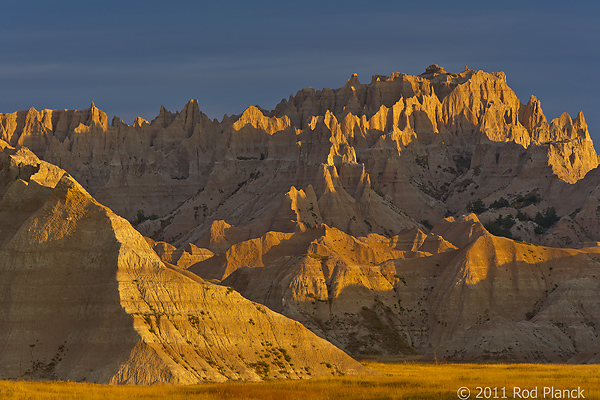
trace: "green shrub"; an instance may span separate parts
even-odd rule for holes
[[[501,236],[509,238],[512,238],[512,233],[511,235],[510,229],[515,223],[513,216],[509,214],[505,218],[501,215],[495,220],[488,223],[484,225],[487,230],[492,234],[496,236]]]
[[[535,193],[530,193],[524,196],[521,195],[516,198],[514,203],[514,207],[517,208],[521,208],[526,207],[532,204],[536,204],[542,199],[539,199],[537,194]]]
[[[137,211],[136,218],[131,222],[135,225],[139,224],[147,220],[155,220],[159,218],[158,215],[154,214],[150,215],[151,216],[146,216],[143,210],[140,209]]]
[[[511,206],[510,205],[510,204],[506,198],[502,197],[499,199],[494,201],[490,206],[491,209],[497,209],[507,207]]]
[[[473,202],[469,202],[466,207],[467,211],[472,212],[478,214],[485,212],[487,209],[485,205],[481,199],[478,199]]]
[[[431,223],[427,220],[423,220],[419,222],[426,228],[426,229],[431,230],[433,227]]]
[[[521,221],[530,221],[531,219],[531,217],[527,214],[519,210],[516,215],[516,218]]]
[[[542,213],[538,212],[535,217],[534,220],[538,225],[545,229],[549,228],[557,222],[561,218],[557,214],[554,207],[548,207]]]

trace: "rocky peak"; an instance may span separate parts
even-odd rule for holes
[[[291,126],[291,122],[289,117],[285,115],[281,118],[265,116],[264,112],[257,106],[249,106],[242,114],[237,121],[233,122],[233,129],[239,131],[246,126],[250,126],[257,130],[261,130],[270,135],[283,130]]]
[[[133,127],[140,128],[145,125],[148,125],[148,121],[147,121],[143,118],[138,116],[134,121]]]
[[[151,125],[153,126],[157,126],[160,128],[166,128],[172,123],[175,118],[177,114],[172,113],[167,110],[163,105],[162,104],[158,115],[155,119],[152,120]]]
[[[191,99],[184,107],[183,109],[175,119],[176,120],[181,122],[185,128],[186,132],[191,134],[196,124],[200,122],[201,116],[201,112],[199,108],[198,101],[197,99]]]
[[[454,74],[432,65],[425,71],[431,78],[400,73],[373,76],[370,83],[362,84],[354,74],[340,89],[302,89],[269,112],[253,105],[240,114],[212,122],[199,109],[198,100],[190,100],[179,113],[169,112],[163,105],[150,126],[141,118],[132,125],[120,124],[103,128],[89,122],[90,116],[102,114],[94,105],[88,110],[28,111],[0,115],[0,135],[9,143],[29,146],[39,157],[59,163],[85,184],[89,191],[133,221],[141,209],[145,216],[164,216],[180,206],[189,208],[164,229],[158,222],[147,222],[148,235],[160,230],[160,239],[199,241],[210,229],[211,222],[222,219],[240,229],[251,222],[244,215],[256,215],[257,210],[247,203],[258,193],[268,192],[258,204],[262,213],[242,235],[259,235],[275,225],[286,232],[301,224],[325,222],[337,228],[367,235],[371,231],[391,235],[424,219],[434,224],[455,212],[462,212],[473,196],[485,197],[520,174],[550,173],[567,182],[576,182],[599,164],[582,114],[574,119],[565,114],[549,125],[535,96],[524,106],[507,85],[504,74],[470,70]],[[324,208],[313,214],[304,209],[293,211],[284,199],[292,186],[306,193],[311,184]],[[272,209],[282,210],[274,220],[266,217]],[[349,221],[345,211],[356,218]],[[323,166],[329,169],[323,176]]]
[[[111,125],[113,127],[117,127],[124,123],[123,122],[122,119],[116,116],[114,116],[112,120]]]
[[[357,73],[353,73],[346,83],[345,86],[357,86],[362,85],[359,80],[358,77]]]
[[[425,72],[420,75],[420,76],[425,78],[430,79],[438,75],[446,74],[446,72],[443,67],[441,67],[436,64],[432,64],[426,68]]]
[[[108,118],[107,114],[95,106],[94,102],[92,101],[89,109],[87,110],[89,114],[87,119],[84,123],[85,125],[98,128],[104,131],[106,131],[108,127]]]
[[[522,125],[531,133],[533,138],[540,135],[535,132],[540,129],[544,129],[547,125],[547,121],[541,107],[541,103],[536,97],[532,95],[526,105],[520,107],[519,112],[519,120]]]

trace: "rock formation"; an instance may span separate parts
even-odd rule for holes
[[[26,329],[10,316],[37,303],[5,283],[2,289],[22,304],[2,311],[9,324],[2,336],[7,347],[14,332],[26,332],[31,343],[2,360],[10,376],[22,376],[25,363],[38,372],[54,361],[52,373],[77,369],[64,362],[58,366],[51,353],[72,342],[112,347],[114,335],[105,328],[110,320],[123,331],[125,359],[105,361],[120,369],[86,374],[87,380],[137,382],[306,377],[299,361],[290,366],[286,356],[302,358],[314,375],[331,373],[326,367],[308,366],[304,350],[286,347],[287,340],[316,340],[298,325],[238,296],[235,292],[295,320],[351,354],[422,354],[464,360],[489,358],[516,361],[597,362],[599,310],[594,294],[598,289],[600,226],[600,175],[597,156],[582,113],[548,121],[534,96],[524,105],[508,86],[505,74],[469,70],[454,74],[432,64],[419,77],[405,74],[376,75],[363,85],[355,73],[340,89],[302,89],[269,111],[255,106],[220,121],[208,119],[194,99],[174,114],[163,107],[151,123],[138,118],[131,127],[115,117],[109,126],[107,116],[92,104],[88,110],[30,110],[0,115],[0,139],[5,140],[3,185],[1,246],[3,282],[28,280],[27,267],[44,271],[61,260],[53,282],[72,281],[85,269],[69,270],[82,262],[69,249],[89,248],[85,264],[110,290],[103,291],[92,285],[73,298],[93,308],[107,303],[115,310],[98,312],[93,332],[65,338],[62,330],[43,351],[37,322]],[[324,355],[336,358],[336,368],[343,373],[360,368],[323,342],[315,341]],[[244,342],[243,347],[253,351],[234,353],[224,331],[243,339],[265,335],[260,344]],[[122,219],[94,201],[74,180],[46,161],[65,169],[100,201],[133,223],[145,241]],[[56,241],[67,258],[38,261]],[[61,318],[71,324],[88,315],[84,310],[72,315],[43,314],[46,320]],[[138,361],[155,367],[147,381],[135,372]],[[235,326],[226,310],[231,304],[247,324]],[[89,245],[91,225],[106,230]],[[265,368],[268,351],[282,364]],[[94,267],[101,261],[113,267],[112,273]],[[20,146],[28,146],[44,162]],[[215,280],[232,289],[206,282]]]
[[[487,233],[475,215],[457,221],[450,219],[441,222],[432,231],[445,233],[450,242],[432,233],[427,235],[419,231],[407,231],[390,239],[373,234],[365,238],[355,238],[324,225],[313,232],[314,241],[281,257],[268,257],[277,244],[261,254],[243,260],[240,268],[238,252],[246,256],[253,253],[244,249],[253,244],[245,242],[232,246],[224,257],[206,261],[207,267],[194,269],[199,275],[226,270],[224,284],[232,286],[245,296],[299,321],[320,335],[352,354],[426,354],[450,360],[494,360],[540,362],[588,361],[596,358],[593,352],[598,345],[599,303],[594,293],[598,290],[600,273],[600,247],[577,250],[545,247],[494,236]]]
[[[562,217],[584,207],[587,196],[578,194],[565,204],[557,199],[557,192],[567,192],[599,164],[583,115],[572,118],[566,114],[548,123],[538,100],[533,96],[523,105],[507,84],[505,74],[468,70],[453,74],[434,64],[418,77],[399,73],[372,76],[371,82],[363,85],[355,74],[340,89],[303,89],[268,112],[252,105],[240,115],[212,121],[200,111],[197,101],[190,101],[181,112],[171,113],[163,107],[151,123],[137,119],[132,127],[115,118],[109,126],[107,116],[92,104],[88,110],[30,110],[0,115],[0,137],[10,144],[29,146],[38,156],[69,171],[97,199],[136,224],[143,234],[179,247],[192,243],[200,246],[215,221],[224,220],[238,229],[240,239],[258,238],[270,230],[290,233],[324,223],[354,235],[382,234],[391,237],[406,228],[434,224],[449,215],[461,216],[469,203],[480,198],[486,206],[502,197],[513,203],[520,197],[536,192],[541,201],[530,206],[527,211],[532,217],[553,205]],[[511,234],[539,244],[567,245],[548,231],[534,232],[536,225],[525,224]],[[600,240],[598,233],[583,234],[577,230],[564,233],[578,244]],[[479,217],[486,222],[498,216],[493,213]],[[514,207],[506,211],[515,216],[518,209]]]
[[[340,374],[369,373],[366,369],[330,344],[314,335],[301,325],[244,298],[232,289],[208,283],[195,275],[176,267],[163,264],[141,235],[125,220],[97,202],[68,174],[59,168],[40,160],[26,148],[16,149],[0,141],[0,292],[0,376],[4,379],[28,378],[57,379],[111,383],[193,383],[211,381],[286,378],[300,379]],[[191,247],[189,254],[192,259],[202,253]],[[177,261],[186,262],[181,254]]]

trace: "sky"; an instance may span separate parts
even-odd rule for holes
[[[398,72],[421,74],[429,64],[438,64],[450,72],[461,72],[466,64],[470,69],[506,72],[508,84],[524,104],[534,94],[539,100],[549,121],[567,111],[573,118],[580,110],[584,113],[593,139],[600,144],[600,76],[596,69],[600,64],[600,1],[459,1],[312,1],[169,1],[60,1],[5,0],[3,4],[0,27],[0,113],[25,109],[86,109],[93,102],[111,117],[116,115],[130,125],[137,115],[152,121],[163,104],[169,111],[179,111],[191,99],[198,99],[201,110],[213,119],[240,113],[250,104],[272,109],[281,100],[305,87],[341,87],[354,72],[362,83],[369,82],[372,75]]]

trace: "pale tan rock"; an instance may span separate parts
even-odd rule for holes
[[[270,135],[274,134],[277,132],[282,131],[292,126],[288,117],[284,116],[281,118],[270,118],[265,116],[261,110],[256,107],[252,106],[246,109],[240,117],[233,125],[233,129],[241,134],[248,134],[244,130],[247,126],[259,131],[263,131]]]
[[[356,238],[336,228],[329,227],[325,223],[320,225],[292,233],[268,232],[262,237],[239,242],[230,246],[225,254],[213,256],[192,266],[188,269],[205,279],[212,279],[223,280],[237,270],[244,267],[255,268],[261,268],[274,262],[283,257],[301,257],[307,254],[318,254],[318,257],[339,257],[351,263],[370,265],[376,265],[391,259],[427,256],[455,249],[453,245],[434,235],[426,235],[415,229],[390,238],[375,234]]]
[[[137,119],[132,127],[117,120],[109,127],[106,116],[93,105],[87,110],[37,111],[33,109],[0,116],[0,136],[11,143],[30,145],[36,154],[69,170],[93,195],[132,221],[141,215],[148,219],[137,226],[143,234],[181,247],[191,242],[198,243],[208,234],[214,221],[223,220],[244,232],[242,240],[259,237],[271,230],[291,233],[306,223],[313,225],[323,222],[358,236],[374,232],[391,236],[424,220],[434,225],[448,215],[460,216],[469,202],[480,197],[489,203],[500,194],[512,200],[526,190],[537,190],[541,197],[550,197],[549,186],[559,186],[560,181],[576,183],[599,164],[582,113],[573,119],[566,114],[548,123],[535,96],[524,106],[508,86],[505,74],[468,70],[453,74],[434,64],[420,77],[400,73],[373,76],[370,83],[363,84],[355,74],[339,89],[303,89],[270,111],[252,106],[239,115],[212,122],[201,112],[197,100],[190,101],[180,112],[172,113],[162,107],[151,124]],[[308,193],[311,186],[320,209],[315,215],[290,209],[289,192]],[[559,202],[542,206],[564,207]],[[568,215],[581,205],[565,211]],[[549,184],[539,184],[542,176]],[[532,233],[531,240],[542,241]],[[352,213],[356,220],[343,216]]]
[[[567,113],[548,123],[535,96],[524,106],[508,86],[505,74],[466,70],[455,74],[433,64],[419,77],[399,73],[373,76],[370,83],[362,84],[355,73],[340,89],[302,89],[271,111],[251,106],[240,115],[225,116],[221,122],[207,118],[193,99],[175,114],[161,107],[158,117],[149,123],[138,118],[132,127],[115,118],[109,127],[107,116],[93,105],[87,110],[32,110],[0,115],[0,137],[13,145],[29,145],[38,156],[64,167],[101,201],[131,220],[141,221],[136,228],[154,240],[141,246],[144,250],[156,279],[174,276],[172,285],[211,287],[193,271],[208,279],[223,279],[247,296],[299,321],[350,352],[406,353],[440,351],[442,356],[460,359],[493,357],[511,360],[593,360],[589,352],[597,348],[594,324],[599,323],[590,293],[594,290],[597,244],[600,239],[600,176],[597,157],[582,113],[573,119]],[[34,211],[45,205],[63,174],[23,149],[15,150],[0,142],[8,180],[15,179],[2,196],[0,246],[9,242]],[[138,365],[152,365],[152,379],[192,382],[190,371],[172,365],[178,354],[160,348],[166,339],[149,335],[147,341],[135,341],[118,379],[136,381]],[[541,248],[490,236],[483,226],[501,215],[526,213],[531,217],[554,206],[561,220],[542,234],[534,221],[518,221],[511,230],[512,236],[540,244],[577,247],[581,250]],[[136,324],[176,337],[169,324],[181,326],[170,307],[167,317]],[[468,204],[480,198],[486,207],[503,196],[510,207],[466,216]],[[154,297],[181,295],[181,290],[160,281],[167,289]],[[585,302],[583,317],[573,317],[576,298]],[[206,379],[225,379],[219,369],[208,369]],[[522,197],[535,195],[534,203],[522,207]],[[574,325],[573,331],[562,330],[554,322]],[[163,259],[163,265],[148,248],[149,243]],[[434,224],[429,235],[419,229]],[[243,379],[253,379],[251,373],[243,372]],[[546,296],[545,290],[564,294]],[[526,342],[528,349],[512,345]]]
[[[594,293],[600,266],[600,252],[597,247],[579,250],[544,247],[493,236],[485,232],[475,216],[459,221],[446,221],[439,226],[461,246],[460,250],[450,245],[436,254],[421,252],[429,238],[442,238],[408,230],[391,241],[382,241],[374,236],[360,239],[363,247],[352,247],[347,239],[332,232],[315,241],[305,255],[281,257],[259,268],[238,268],[223,283],[235,287],[245,296],[300,321],[315,332],[352,353],[410,354],[416,352],[453,360],[487,360],[563,362],[572,359],[590,360],[589,352],[597,347],[596,325],[600,319]],[[384,258],[369,260],[368,247]],[[391,246],[412,251],[393,252]]]
[[[536,184],[541,176],[576,183],[599,164],[582,114],[573,119],[566,114],[548,123],[535,96],[524,106],[507,85],[505,74],[466,70],[456,75],[434,65],[422,77],[396,73],[389,76],[377,75],[366,85],[353,75],[341,89],[302,90],[270,112],[251,106],[242,115],[224,118],[222,122],[211,121],[201,113],[197,101],[191,100],[181,112],[172,113],[161,107],[158,117],[149,124],[139,120],[132,126],[117,122],[109,126],[105,115],[94,106],[82,111],[25,111],[2,115],[2,137],[14,144],[30,144],[37,154],[68,169],[98,198],[132,221],[142,212],[146,218],[165,217],[164,221],[149,219],[138,227],[146,235],[181,246],[201,240],[215,220],[225,220],[255,238],[271,230],[290,232],[299,228],[297,219],[286,218],[285,197],[292,187],[305,193],[312,185],[317,200],[347,212],[360,213],[354,223],[323,210],[310,224],[324,222],[359,236],[369,234],[367,219],[376,233],[392,235],[425,219],[434,224],[450,213],[459,217],[468,201],[495,195],[500,190],[509,196],[535,186],[543,198],[547,188]],[[326,180],[341,179],[333,196]],[[261,207],[248,204],[256,196]],[[382,213],[386,216],[374,224],[372,220]],[[360,186],[353,177],[361,175]],[[282,217],[273,221],[272,214]]]
[[[0,220],[9,222],[2,231],[0,246],[0,285],[3,295],[0,311],[0,374],[3,379],[29,378],[140,384],[167,383],[189,384],[209,381],[301,378],[370,372],[338,349],[311,333],[299,324],[245,299],[232,289],[214,285],[165,265],[145,240],[128,222],[94,200],[74,179],[58,168],[39,160],[27,149],[15,150],[2,143],[0,178]],[[172,248],[159,244],[164,249],[163,256],[173,255]],[[268,353],[279,365],[263,363]],[[191,255],[198,255],[199,251],[190,246]]]
[[[439,223],[432,229],[432,233],[442,237],[453,245],[458,248],[462,248],[488,233],[483,226],[475,214],[472,213],[468,215],[464,215],[457,219],[450,217],[445,219]]]
[[[438,354],[446,354],[452,359],[485,359],[559,361],[566,361],[579,352],[584,352],[597,345],[594,330],[591,326],[598,317],[595,307],[595,296],[591,295],[598,283],[594,277],[598,272],[598,249],[582,251],[548,248],[512,242],[506,239],[484,236],[477,240],[467,251],[467,261],[457,260],[455,267],[449,267],[441,278],[444,283],[432,293],[435,297],[443,293],[437,300],[438,308],[433,317],[447,324],[447,329],[437,331],[439,343],[447,342],[438,349]],[[458,320],[456,311],[467,307],[465,300],[470,304],[468,313],[460,313]],[[575,313],[571,302],[579,302],[582,311]],[[460,305],[452,300],[453,296],[460,299]],[[496,309],[494,304],[502,304]],[[448,309],[448,317],[443,316]]]
[[[213,252],[207,249],[197,247],[190,243],[185,249],[180,249],[174,252],[174,258],[178,267],[186,269],[195,264],[210,258],[214,256]]]

